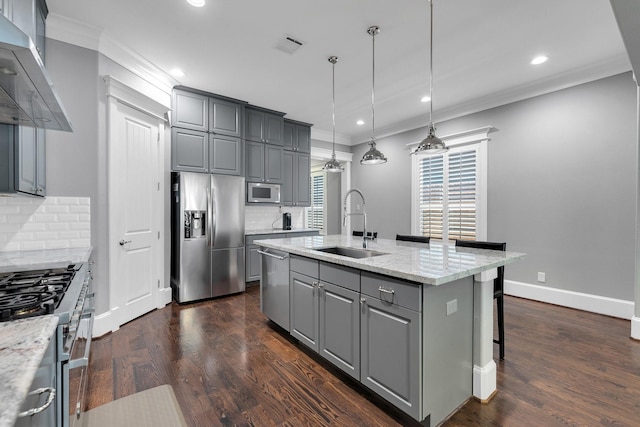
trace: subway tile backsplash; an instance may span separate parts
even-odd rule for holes
[[[290,212],[292,216],[292,229],[299,229],[304,228],[304,208],[298,207],[288,207],[268,206],[245,206],[245,230],[264,230],[273,228],[282,229],[282,213],[286,212]]]
[[[90,226],[90,197],[48,197],[44,199],[38,198],[16,197],[0,197],[0,252],[26,250],[87,247],[91,245]]]

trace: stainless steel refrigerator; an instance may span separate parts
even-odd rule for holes
[[[182,303],[245,291],[244,207],[245,203],[245,181],[243,177],[182,172],[172,172],[172,225],[171,284],[174,298],[177,302]]]

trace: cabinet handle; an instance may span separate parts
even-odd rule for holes
[[[288,256],[288,254],[283,256],[279,256],[268,252],[266,251],[257,250],[257,253],[275,258],[279,260],[283,260],[287,258]]]
[[[362,297],[360,299],[360,304],[364,304],[366,302],[366,298]]]
[[[45,393],[49,393],[47,400],[44,405],[36,408],[33,408],[23,412],[20,412],[18,415],[19,418],[30,416],[37,414],[45,410],[52,404],[55,399],[56,394],[56,390],[51,387],[40,388],[32,391],[27,394],[30,396],[35,395],[39,395]]]
[[[395,290],[389,290],[385,289],[381,286],[378,288],[379,292],[383,293],[392,294],[392,295],[395,294]]]
[[[324,284],[323,283],[319,283],[318,286],[321,290],[322,289],[324,288]]]

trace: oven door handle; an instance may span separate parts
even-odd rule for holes
[[[92,335],[94,319],[94,314],[92,309],[91,311],[83,313],[81,316],[81,320],[84,319],[89,319],[89,325],[87,331],[88,331],[87,336],[88,335],[84,353],[82,357],[75,359],[69,361],[69,369],[73,369],[84,366],[88,366],[91,343],[92,339]]]

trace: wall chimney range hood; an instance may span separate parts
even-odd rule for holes
[[[40,128],[72,132],[72,126],[66,115],[32,39],[0,13],[0,123],[6,124],[30,126]]]

